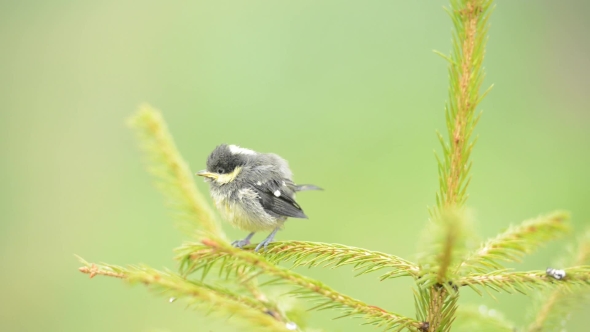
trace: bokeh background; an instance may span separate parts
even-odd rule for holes
[[[443,105],[447,96],[447,67],[432,49],[447,53],[451,48],[451,22],[442,8],[446,1],[113,1],[0,1],[0,129],[2,153],[1,178],[0,267],[0,331],[233,331],[224,320],[207,318],[138,287],[131,288],[116,280],[80,275],[75,253],[89,260],[117,264],[140,263],[176,269],[172,249],[183,241],[146,170],[125,119],[144,101],[162,110],[179,147],[194,172],[203,168],[209,152],[222,141],[280,154],[289,160],[298,181],[319,184],[327,191],[301,194],[298,199],[311,219],[290,221],[277,238],[344,243],[413,258],[438,185],[433,149],[439,150],[435,129],[444,131]],[[480,108],[485,112],[476,132],[481,135],[473,155],[473,176],[468,203],[473,210],[479,235],[484,239],[519,221],[556,209],[571,210],[577,232],[584,230],[590,219],[590,99],[588,91],[590,77],[589,1],[499,1],[493,14],[486,60],[486,86],[495,86]],[[314,268],[305,273],[362,300],[412,317],[414,312],[410,280],[402,279],[379,283],[373,275],[355,278],[348,268],[326,271]],[[521,295],[497,295],[497,301],[465,291],[461,301],[498,309],[516,323],[525,323],[530,299]],[[514,267],[521,269],[545,269],[571,240],[554,243]],[[331,321],[333,312],[311,314],[311,324],[333,332],[371,330],[348,320]],[[582,331],[590,322],[588,315],[577,314],[566,327],[571,331]],[[225,225],[231,237],[240,238],[244,233]],[[207,189],[199,179],[199,189]]]

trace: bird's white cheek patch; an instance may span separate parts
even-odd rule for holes
[[[274,194],[276,197],[280,197],[281,193],[279,190],[276,190],[274,193]]]
[[[252,150],[240,147],[236,145],[229,145],[230,152],[233,154],[243,154],[252,155],[257,154]]]

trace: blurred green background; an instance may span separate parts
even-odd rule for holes
[[[77,271],[76,253],[88,260],[115,264],[142,263],[175,269],[172,250],[183,241],[145,169],[135,139],[123,122],[143,101],[161,109],[181,151],[194,172],[204,167],[207,154],[220,142],[234,143],[260,151],[275,152],[289,160],[297,181],[319,184],[327,191],[300,194],[299,201],[311,219],[290,221],[277,238],[344,243],[413,258],[438,185],[433,149],[439,149],[434,130],[444,130],[443,106],[447,95],[447,64],[431,50],[450,51],[451,22],[442,9],[447,1],[106,1],[0,1],[0,130],[3,159],[0,170],[2,218],[0,225],[1,267],[0,331],[232,331],[225,321],[208,318],[146,291],[108,278],[89,279]],[[469,201],[482,239],[491,236],[511,224],[559,208],[572,211],[576,230],[584,230],[590,219],[590,98],[587,90],[590,82],[590,3],[582,1],[499,1],[493,14],[486,62],[486,85],[496,85],[480,108],[485,111],[477,130],[480,137],[475,151]],[[350,295],[408,316],[414,313],[410,279],[377,282],[374,274],[355,279],[347,267],[337,270],[310,269],[306,273]],[[520,295],[481,298],[467,290],[460,300],[464,303],[483,303],[524,324],[530,298]],[[545,269],[571,239],[550,245],[515,267],[522,269]],[[361,321],[329,320],[335,313],[312,313],[310,324],[331,331],[371,330],[357,326]],[[588,315],[574,315],[568,329],[581,332],[590,322]],[[246,234],[225,225],[232,239]],[[207,190],[199,178],[199,189]]]

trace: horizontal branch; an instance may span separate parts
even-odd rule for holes
[[[212,307],[216,308],[207,312],[211,312],[240,317],[257,328],[272,331],[285,331],[286,322],[268,308],[262,303],[251,298],[235,294],[228,290],[219,288],[196,281],[189,281],[174,273],[158,271],[148,267],[131,266],[126,268],[117,266],[89,264],[83,261],[86,265],[78,269],[84,273],[89,274],[91,278],[98,275],[120,278],[132,284],[141,283],[168,296],[185,300],[193,307]]]
[[[525,294],[530,290],[558,286],[571,290],[571,287],[590,284],[590,266],[578,266],[564,269],[566,276],[560,280],[548,275],[546,271],[515,272],[502,270],[484,274],[480,274],[476,273],[468,275],[459,279],[458,285],[463,286],[468,286],[481,295],[482,293],[477,287],[481,287],[485,290],[492,289],[499,292],[502,291],[510,293],[518,292]]]
[[[405,276],[418,277],[420,271],[418,266],[411,262],[396,256],[379,252],[337,244],[332,244],[316,242],[292,241],[272,242],[265,251],[260,253],[269,261],[276,264],[283,262],[292,262],[292,267],[298,267],[303,266],[314,267],[318,266],[335,268],[347,265],[353,265],[353,270],[360,272],[356,276],[388,268],[392,270],[380,276],[380,280]],[[244,248],[248,250],[252,248]]]
[[[526,254],[530,254],[550,240],[553,240],[562,236],[569,230],[569,213],[558,211],[547,215],[537,217],[537,218],[525,221],[518,225],[509,227],[506,231],[487,241],[478,249],[469,255],[465,261],[459,266],[459,271],[464,273],[473,270],[481,272],[503,268],[499,261],[510,262],[518,262]]]
[[[189,273],[201,270],[204,276],[216,265],[220,267],[219,273],[228,276],[232,274],[237,275],[238,270],[251,275],[265,274],[275,278],[266,284],[290,284],[299,288],[291,293],[297,296],[309,298],[323,298],[324,302],[309,310],[334,309],[339,309],[344,312],[339,318],[353,316],[362,317],[366,320],[366,324],[392,329],[396,328],[401,329],[406,328],[414,331],[423,326],[421,322],[385,310],[375,306],[368,305],[360,301],[340,293],[317,281],[281,267],[274,265],[260,255],[244,250],[234,248],[221,241],[216,241],[204,238],[203,245],[186,244],[178,250],[182,273]]]

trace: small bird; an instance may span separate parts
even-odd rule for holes
[[[205,177],[205,181],[209,183],[211,196],[217,208],[225,219],[238,228],[252,232],[242,240],[233,241],[232,245],[239,248],[249,244],[251,239],[256,232],[272,230],[269,236],[256,246],[255,252],[262,247],[266,248],[288,217],[308,219],[295,199],[295,193],[301,191],[322,189],[314,185],[296,185],[292,180],[292,173],[286,160],[275,154],[269,153],[260,153],[234,145],[223,144],[216,147],[208,157],[206,170],[199,171],[197,175]]]

